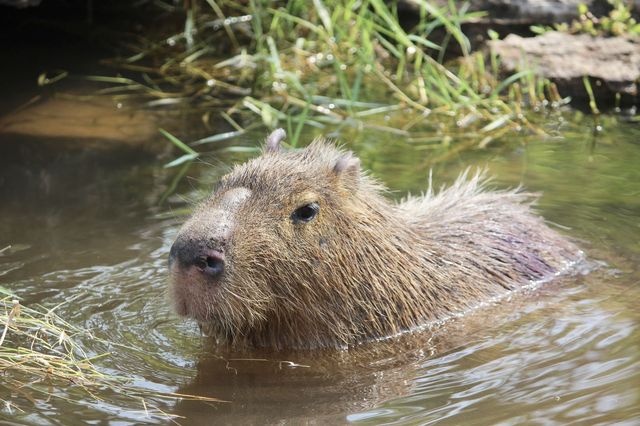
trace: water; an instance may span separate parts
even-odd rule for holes
[[[545,192],[538,206],[543,215],[579,241],[596,268],[509,298],[428,332],[343,351],[304,353],[257,351],[234,353],[222,351],[201,338],[196,325],[174,318],[165,295],[167,253],[190,200],[200,198],[229,164],[249,158],[251,154],[219,153],[208,159],[213,165],[193,165],[172,196],[166,197],[178,170],[167,170],[152,156],[101,163],[94,159],[64,158],[26,167],[4,165],[0,172],[0,248],[12,243],[17,249],[0,257],[0,284],[21,296],[25,305],[58,306],[57,313],[74,325],[90,329],[98,337],[118,344],[108,345],[88,339],[80,339],[89,354],[112,353],[96,363],[103,371],[129,378],[133,384],[149,391],[189,393],[228,400],[220,403],[146,397],[147,411],[140,401],[105,389],[94,389],[95,398],[75,385],[44,381],[19,390],[8,380],[0,385],[0,398],[15,405],[0,411],[0,417],[12,422],[45,424],[114,423],[169,423],[167,415],[178,415],[179,424],[361,423],[366,424],[640,424],[640,139],[639,125],[611,119],[604,121],[604,131],[594,135],[591,120],[570,112],[545,118],[550,138],[510,135],[482,150],[455,150],[440,148],[431,141],[409,141],[379,132],[343,133],[343,142],[361,156],[363,165],[390,185],[396,198],[425,188],[430,168],[437,183],[449,182],[469,165],[488,168],[498,187],[524,184],[528,189]],[[238,142],[252,147],[255,134]],[[49,398],[33,390],[38,388],[53,394]],[[478,139],[463,142],[477,146]]]

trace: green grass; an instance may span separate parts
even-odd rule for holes
[[[180,107],[201,112],[206,122],[215,114],[228,123],[229,130],[188,144],[162,133],[185,154],[169,165],[177,165],[195,158],[202,146],[237,137],[254,128],[264,127],[266,132],[277,127],[288,128],[288,143],[296,145],[304,127],[340,129],[345,126],[360,128],[369,126],[380,131],[406,134],[439,123],[451,128],[451,132],[477,133],[482,138],[499,130],[531,128],[521,111],[527,105],[537,106],[560,100],[553,85],[525,71],[501,81],[498,74],[499,59],[471,52],[469,40],[461,29],[464,22],[479,16],[478,12],[469,13],[464,3],[451,1],[443,8],[425,1],[416,13],[418,20],[412,28],[401,27],[395,4],[379,0],[248,1],[202,0],[191,2],[186,14],[182,8],[166,1],[163,8],[183,13],[185,21],[183,32],[138,40],[133,55],[110,61],[112,65],[140,77],[86,77],[104,86],[96,92],[122,100],[131,100],[153,108]],[[404,116],[404,123],[386,124],[385,119]]]
[[[600,114],[600,112],[598,108],[593,90],[589,79],[588,76],[583,76],[583,84],[587,93],[589,100],[589,106],[592,113],[596,116]]]

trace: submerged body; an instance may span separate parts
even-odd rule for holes
[[[179,232],[170,254],[171,292],[177,313],[195,319],[206,333],[223,342],[280,348],[342,347],[407,331],[466,310],[532,282],[551,279],[583,256],[578,248],[543,222],[530,208],[533,195],[518,191],[486,191],[482,176],[461,176],[452,186],[435,194],[431,189],[424,195],[396,204],[383,197],[384,187],[361,171],[358,158],[320,139],[303,150],[285,151],[278,146],[285,133],[277,131],[269,137],[264,155],[238,166],[221,180],[211,197],[200,206]]]

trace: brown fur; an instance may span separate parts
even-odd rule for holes
[[[450,187],[437,193],[430,188],[425,195],[394,204],[384,197],[384,186],[361,171],[358,159],[323,140],[316,140],[303,150],[280,151],[278,143],[284,134],[272,137],[263,155],[237,167],[220,181],[212,196],[200,206],[178,235],[177,241],[224,251],[226,266],[221,280],[215,283],[179,265],[172,265],[172,296],[179,314],[196,319],[204,331],[223,342],[280,348],[340,347],[398,334],[460,313],[529,283],[549,279],[565,270],[583,255],[572,243],[548,227],[529,207],[535,197],[519,190],[487,191],[483,174],[463,175]],[[320,204],[318,216],[308,223],[292,223],[291,213],[309,201]]]

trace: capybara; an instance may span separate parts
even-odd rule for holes
[[[362,170],[357,157],[320,138],[304,149],[288,150],[280,146],[285,133],[279,128],[268,137],[262,156],[236,167],[219,181],[211,196],[201,204],[180,230],[170,252],[170,294],[178,314],[195,319],[204,333],[226,344],[295,349],[348,346],[417,329],[438,320],[449,318],[525,285],[550,279],[568,269],[584,255],[574,244],[549,227],[530,208],[536,196],[519,190],[487,190],[484,174],[462,174],[453,185],[436,193],[430,186],[424,195],[395,203],[384,197],[385,187]]]

